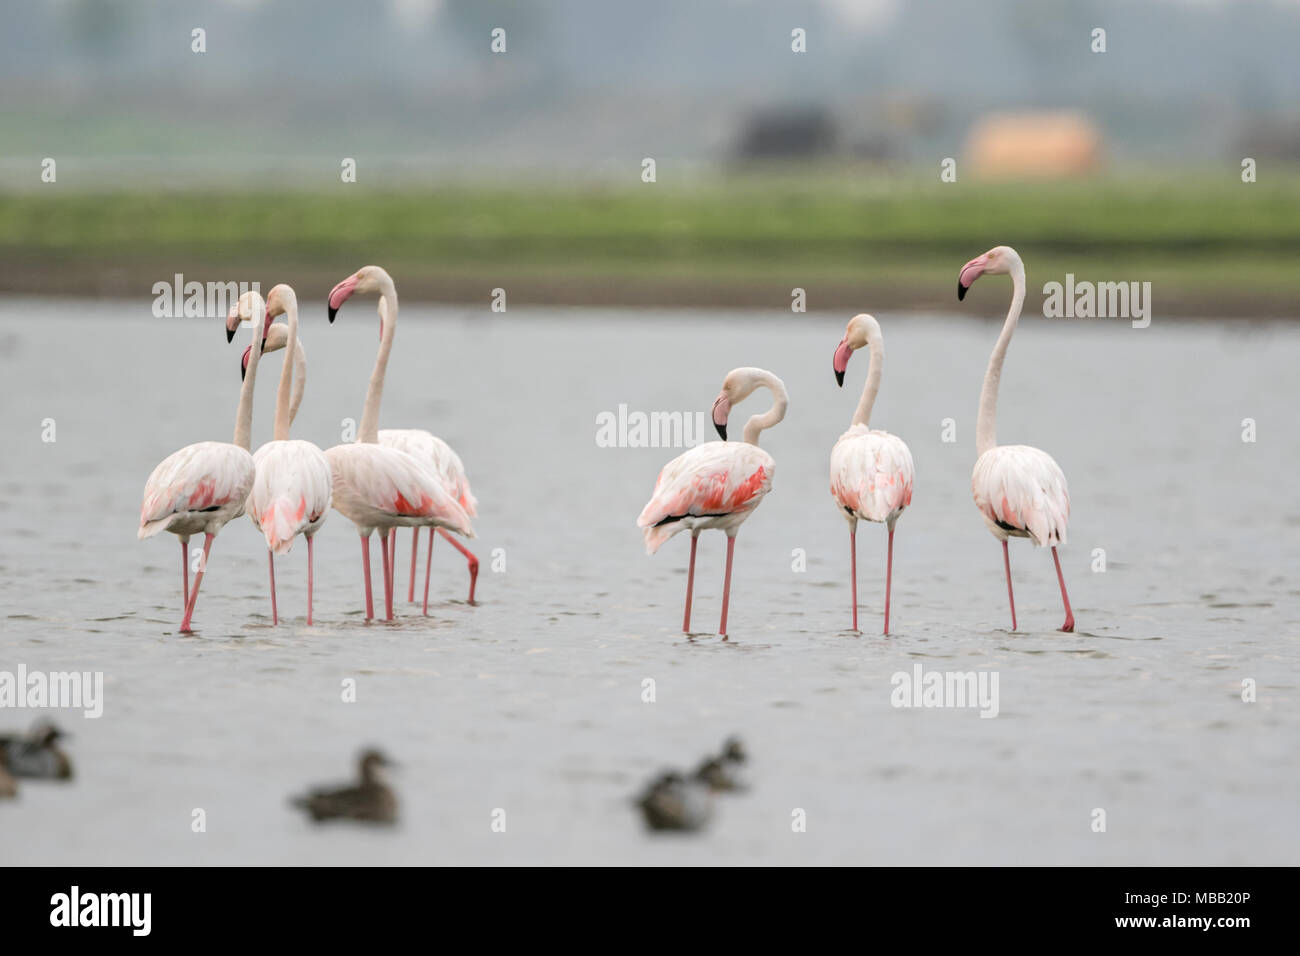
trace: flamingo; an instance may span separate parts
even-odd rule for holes
[[[257,471],[249,450],[252,414],[252,397],[265,326],[261,320],[266,307],[258,292],[243,295],[226,317],[227,340],[232,339],[242,319],[256,319],[247,369],[241,388],[233,443],[204,442],[188,445],[164,459],[150,474],[144,489],[138,538],[145,539],[165,530],[177,535],[181,541],[184,607],[180,633],[192,633],[191,622],[214,536],[232,519],[242,514]],[[204,533],[203,553],[192,591],[189,587],[188,543],[192,534]]]
[[[298,315],[296,295],[291,287],[281,284],[271,290],[265,302],[268,320],[286,313],[287,323],[283,335],[287,350],[279,382],[273,440],[261,446],[254,455],[256,476],[248,501],[249,516],[264,536],[267,544],[273,624],[278,625],[274,555],[288,553],[296,536],[301,534],[306,538],[308,553],[307,600],[307,625],[312,625],[314,535],[324,521],[331,503],[331,475],[329,463],[320,449],[311,442],[289,439],[290,425],[297,406],[290,406],[290,394],[296,366],[300,385],[305,388],[305,362],[296,364]]]
[[[770,490],[775,461],[757,445],[760,433],[783,420],[788,406],[788,394],[782,381],[770,371],[746,366],[728,372],[712,410],[714,424],[722,440],[697,445],[666,464],[659,474],[653,495],[636,521],[643,531],[647,553],[652,555],[673,535],[688,528],[692,535],[682,633],[689,633],[697,541],[700,531],[715,528],[725,531],[728,539],[724,587],[719,634],[726,638],[734,544],[738,529]],[[727,443],[727,422],[731,406],[745,399],[761,386],[773,391],[774,403],[767,413],[750,417],[744,428],[742,443]]]
[[[888,532],[886,587],[884,610],[884,635],[889,633],[893,538],[896,520],[911,502],[914,478],[913,460],[908,446],[899,438],[887,432],[869,428],[870,415],[879,389],[883,363],[883,337],[877,320],[869,314],[860,314],[851,319],[833,357],[833,368],[837,382],[842,387],[846,368],[852,352],[865,346],[871,350],[867,379],[850,427],[837,441],[832,450],[830,464],[830,492],[849,524],[851,541],[852,627],[858,629],[856,554],[856,529],[859,519],[886,524]]]
[[[1065,544],[1070,506],[1066,475],[1050,455],[1040,449],[1022,445],[997,445],[996,422],[998,388],[1006,353],[1020,316],[1026,289],[1025,269],[1020,255],[1010,246],[998,246],[964,264],[958,276],[958,299],[963,299],[968,288],[983,274],[1011,274],[1013,293],[1010,309],[989,361],[981,392],[976,433],[977,460],[972,475],[973,498],[989,529],[1002,545],[1013,632],[1017,627],[1008,548],[1008,537],[1028,537],[1035,545],[1051,547],[1065,612],[1064,632],[1073,632],[1074,620],[1056,546]]]
[[[333,507],[354,522],[361,538],[366,598],[366,620],[373,618],[368,536],[376,529],[380,530],[387,621],[393,619],[393,571],[388,537],[398,527],[445,528],[470,538],[474,535],[468,513],[446,490],[436,474],[420,460],[400,450],[378,444],[378,417],[387,365],[394,339],[398,309],[394,281],[383,268],[368,265],[334,286],[328,298],[328,317],[331,324],[343,303],[356,292],[377,294],[389,304],[381,312],[381,341],[368,389],[356,443],[334,446],[325,452],[333,475]]]

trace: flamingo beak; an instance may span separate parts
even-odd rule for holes
[[[727,441],[727,423],[731,406],[731,402],[725,392],[718,396],[713,406],[712,413],[713,422],[718,433],[723,441]]]
[[[226,329],[226,336],[228,345],[232,341],[241,323],[239,312],[239,306],[237,302],[228,311],[225,325]]]
[[[837,383],[841,387],[842,387],[847,366],[852,351],[847,342],[847,338],[841,340],[834,354],[833,361],[833,369]]]
[[[984,254],[971,260],[964,265],[959,273],[958,286],[958,297],[959,301],[963,300],[966,292],[974,282],[983,273],[988,261],[988,255]]]
[[[332,324],[339,309],[342,305],[355,291],[359,281],[357,276],[353,275],[337,284],[331,291],[328,300],[328,320]]]

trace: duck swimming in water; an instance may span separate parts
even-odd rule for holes
[[[689,832],[701,830],[709,821],[712,815],[711,794],[709,788],[694,780],[688,780],[675,771],[668,771],[656,778],[637,801],[649,829],[657,831],[676,831]]]
[[[739,738],[732,737],[727,739],[719,756],[707,758],[700,764],[695,773],[695,779],[705,784],[714,792],[739,792],[746,789],[739,776],[739,767],[747,761],[747,754]]]
[[[25,735],[0,736],[0,760],[14,777],[67,780],[72,778],[72,768],[70,759],[57,742],[66,736],[59,728],[49,721],[40,721]]]
[[[306,795],[292,799],[292,805],[306,811],[315,822],[335,819],[349,819],[378,824],[394,824],[397,820],[397,798],[385,779],[384,769],[395,765],[381,752],[374,749],[364,751],[359,760],[359,783],[354,786],[332,789],[317,789]]]

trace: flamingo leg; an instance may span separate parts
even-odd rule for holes
[[[414,603],[414,592],[418,559],[418,543],[420,528],[413,528],[412,551],[408,590],[408,603]]]
[[[735,537],[728,537],[726,567],[724,581],[724,590],[719,633],[725,640],[727,635],[727,622],[729,606],[729,594],[731,579]]]
[[[695,570],[698,535],[698,531],[692,531],[688,573],[688,582],[686,594],[683,627],[683,633],[690,633],[690,624],[693,590],[693,582]]]
[[[852,611],[852,629],[858,631],[858,605],[856,559],[856,529],[852,527],[850,532],[851,544],[851,589]]]
[[[1017,627],[1011,575],[1009,561],[1008,540],[1003,540],[1002,545],[1004,556],[1004,561],[1007,583],[1007,587],[1010,605],[1012,621],[1012,630],[1015,631]]]
[[[479,568],[479,562],[476,556],[444,529],[439,528],[438,532],[466,557],[470,576],[470,582],[468,602],[472,606],[475,602],[475,589],[477,576]]]
[[[308,563],[307,586],[307,625],[312,626],[313,586],[313,535],[307,535]]]
[[[369,535],[362,535],[361,539],[365,587],[366,622],[374,618],[373,609],[371,578],[371,568],[369,550]]]
[[[892,580],[892,550],[894,535],[894,528],[891,526],[888,530],[888,549],[885,604],[884,617],[884,634],[889,635],[890,607]]]
[[[391,554],[390,545],[390,537],[395,529],[386,529],[381,535],[381,551],[384,581],[383,582],[386,620],[391,621],[393,617],[392,602],[392,571],[390,559]]]
[[[1052,551],[1059,582],[1066,616],[1065,621],[1060,630],[1068,633],[1074,631],[1074,620],[1060,564],[1057,548],[1053,546]]]
[[[278,625],[278,614],[276,593],[275,578],[274,553],[268,549],[268,559],[271,603],[273,618],[273,625]]]
[[[182,552],[183,597],[183,606],[188,606],[189,592],[189,567],[188,548],[189,536],[180,537]]]
[[[215,536],[210,533],[205,533],[203,554],[199,569],[195,576],[194,585],[189,595],[180,629],[180,633],[192,633],[191,624],[192,615],[196,604],[201,582],[205,572],[211,545]]]
[[[435,536],[430,529],[428,545],[428,553],[426,565],[426,571],[423,598],[423,612],[424,616],[428,616],[428,599],[433,545]]]

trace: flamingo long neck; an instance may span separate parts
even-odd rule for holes
[[[1001,374],[1006,354],[1020,316],[1025,294],[1025,274],[1023,263],[1012,262],[1011,273],[1013,284],[1013,296],[1006,320],[990,358],[981,393],[976,430],[976,447],[978,457],[997,445],[996,433],[997,398]]]
[[[761,384],[773,391],[774,399],[772,407],[765,413],[752,416],[743,428],[743,442],[758,446],[759,436],[762,431],[780,422],[785,416],[788,405],[788,394],[781,380],[775,376],[768,375],[760,379]]]
[[[286,349],[278,387],[273,440],[280,441],[289,440],[291,423],[296,412],[296,406],[291,410],[290,399],[295,373],[295,364],[297,357],[297,344],[298,310],[295,296],[290,292],[286,294],[286,314],[288,323]]]
[[[293,367],[293,390],[289,410],[290,426],[295,420],[304,396],[306,373],[306,362],[304,349],[300,339],[295,339],[295,351],[293,355],[294,362]]]
[[[234,434],[233,444],[250,451],[254,388],[257,369],[260,360],[264,330],[264,305],[259,298],[254,314],[252,346],[241,389]]]
[[[384,280],[380,293],[379,311],[382,328],[381,342],[369,384],[357,441],[364,443],[378,443],[378,417],[387,365],[394,339],[398,308],[398,303],[394,285],[390,278]]]
[[[873,330],[868,336],[867,346],[870,351],[868,376],[858,405],[852,420],[852,425],[868,425],[875,400],[879,390],[883,364],[883,339],[879,332]]]

